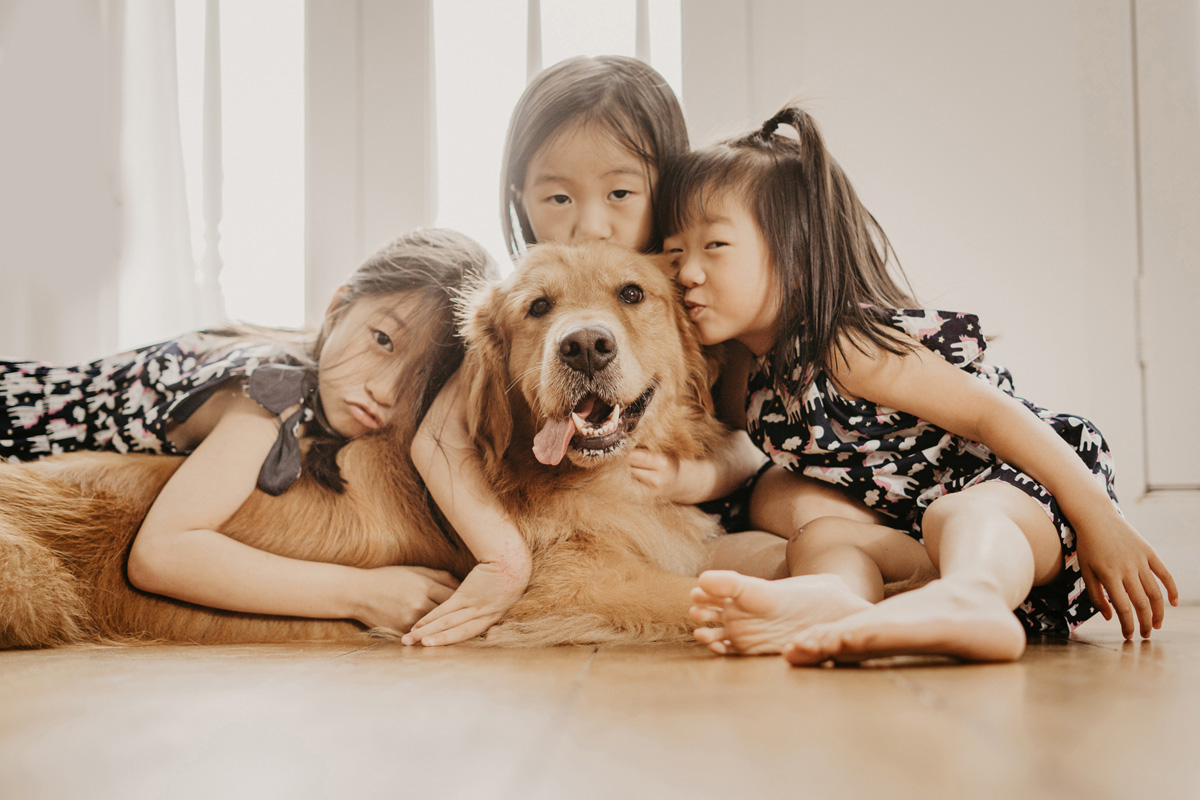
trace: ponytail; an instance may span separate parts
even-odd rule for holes
[[[778,388],[799,396],[819,371],[829,370],[847,339],[861,350],[868,343],[899,355],[907,350],[888,330],[874,307],[897,308],[914,304],[910,291],[902,290],[887,269],[895,255],[881,227],[857,197],[847,177],[827,149],[815,120],[798,105],[788,104],[749,134],[688,155],[673,164],[663,183],[664,207],[660,213],[660,228],[669,236],[688,226],[702,206],[704,196],[736,197],[750,209],[771,258],[780,305],[779,335],[771,354]],[[781,125],[794,129],[794,138],[779,131]]]

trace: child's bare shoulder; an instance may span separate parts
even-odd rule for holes
[[[843,393],[850,399],[859,399],[871,396],[874,385],[895,381],[913,355],[919,360],[926,350],[917,340],[900,331],[887,330],[882,332],[895,346],[896,352],[860,333],[844,332],[839,335],[828,369],[830,377]]]
[[[259,404],[245,392],[240,381],[233,381],[217,389],[204,403],[183,422],[172,427],[167,435],[169,439],[179,450],[192,451],[220,425],[224,427],[255,427],[259,425],[271,425],[276,418],[274,414]],[[284,416],[289,414],[295,409],[288,409]]]

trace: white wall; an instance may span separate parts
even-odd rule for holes
[[[1188,491],[1188,476],[1158,475],[1154,481],[1183,487],[1173,493],[1148,492],[1145,399],[1140,360],[1157,352],[1140,346],[1147,319],[1185,335],[1184,315],[1172,321],[1154,305],[1138,307],[1142,253],[1160,245],[1173,255],[1154,262],[1155,275],[1181,305],[1200,312],[1200,272],[1196,248],[1184,249],[1172,238],[1191,226],[1142,226],[1138,125],[1178,130],[1170,111],[1197,107],[1171,98],[1193,90],[1199,76],[1195,0],[1155,4],[1138,27],[1141,42],[1170,30],[1176,54],[1174,85],[1159,84],[1154,107],[1139,106],[1135,86],[1135,10],[1129,0],[969,3],[952,0],[847,0],[835,4],[818,0],[696,0],[684,4],[684,104],[695,143],[759,124],[788,100],[797,97],[822,125],[828,144],[891,239],[919,298],[927,305],[980,314],[986,331],[999,337],[990,347],[991,359],[1012,369],[1018,392],[1047,407],[1085,415],[1100,425],[1117,456],[1119,490],[1127,511],[1168,562],[1190,599],[1200,599],[1200,555],[1194,543],[1200,531],[1200,491]],[[1161,181],[1154,188],[1154,208],[1197,207],[1200,184]],[[1195,367],[1189,377],[1150,387],[1156,398],[1175,402],[1200,395]],[[1174,358],[1200,365],[1194,351],[1200,340],[1158,335],[1175,349]],[[1200,157],[1200,139],[1193,131],[1182,149]],[[1153,64],[1162,51],[1147,44],[1136,53]]]
[[[1193,418],[1200,403],[1200,355],[1195,351],[1200,342],[1200,92],[1200,0],[1138,2],[1135,13],[1137,94],[1142,256],[1142,273],[1139,288],[1143,364],[1146,396],[1147,480],[1150,486],[1177,489],[1200,487],[1200,426],[1178,423]]]
[[[107,4],[86,0],[5,0],[0,3],[0,244],[0,358],[23,358],[64,362],[87,359],[115,347],[116,323],[113,311],[120,238],[117,110],[112,104],[119,74],[109,45]]]

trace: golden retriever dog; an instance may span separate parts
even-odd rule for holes
[[[539,245],[527,255],[520,269],[501,283],[474,294],[465,311],[463,329],[468,345],[463,367],[469,387],[468,430],[482,457],[484,474],[531,549],[534,570],[526,593],[486,638],[490,643],[511,644],[690,641],[695,624],[688,618],[689,592],[720,527],[697,508],[663,501],[634,478],[625,457],[636,445],[692,460],[708,454],[724,431],[710,413],[709,369],[665,264],[612,245]]]
[[[719,528],[700,510],[663,501],[635,480],[623,456],[638,445],[686,458],[705,455],[723,431],[709,413],[708,368],[665,267],[651,259],[612,246],[537,247],[512,277],[476,291],[463,305],[463,330],[470,345],[462,367],[469,392],[469,427],[487,476],[533,552],[533,569],[528,591],[484,642],[503,645],[691,641],[688,592]],[[0,647],[31,647],[86,642],[171,641],[213,643],[347,639],[364,634],[354,621],[311,620],[225,612],[142,592],[128,583],[125,566],[130,544],[153,500],[182,458],[78,452],[20,465],[0,464]],[[278,498],[255,491],[221,531],[256,548],[286,556],[366,568],[397,564],[424,565],[464,576],[475,562],[459,540],[439,527],[408,454],[413,432],[411,424],[353,440],[338,455],[347,491],[336,495],[305,476]]]

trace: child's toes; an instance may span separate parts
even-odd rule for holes
[[[718,655],[727,655],[732,652],[730,643],[726,640],[717,640],[708,644],[709,650]]]
[[[701,623],[708,623],[721,622],[723,618],[723,614],[721,610],[709,606],[698,605],[690,607],[689,614],[692,620]]]
[[[725,632],[724,628],[718,627],[701,627],[694,630],[694,637],[700,643],[708,645],[723,641],[725,637]]]
[[[694,587],[690,593],[690,598],[693,604],[721,607],[727,598],[710,594],[700,587]]]
[[[822,652],[817,640],[812,637],[802,636],[785,646],[782,654],[789,663],[799,666],[810,666],[822,663],[826,657]]]
[[[736,597],[746,576],[734,571],[726,570],[711,570],[702,572],[698,579],[700,589],[715,597],[722,598],[732,598]]]

